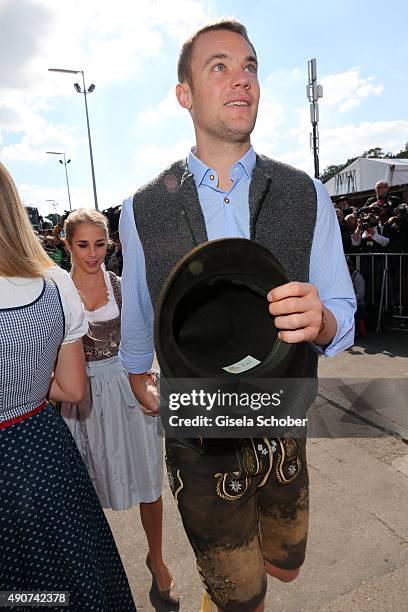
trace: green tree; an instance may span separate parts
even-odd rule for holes
[[[404,159],[408,158],[408,141],[405,145],[405,148],[398,152],[395,157],[398,158],[406,158]]]
[[[406,142],[405,147],[396,153],[384,153],[381,147],[374,147],[363,153],[357,157],[351,157],[343,164],[332,164],[323,170],[319,178],[323,183],[327,183],[331,178],[346,168],[360,157],[382,158],[401,159],[408,159],[408,142]]]
[[[363,153],[360,157],[369,158],[382,158],[386,157],[381,147],[376,147],[368,150]]]
[[[329,165],[324,169],[319,178],[324,183],[340,172],[354,161],[359,158],[391,158],[396,159],[400,158],[404,159],[408,158],[408,141],[402,150],[395,154],[391,152],[384,153],[381,147],[375,147],[363,152],[360,156],[356,157],[350,158],[343,164],[335,165]]]
[[[322,174],[320,174],[320,180],[324,183],[328,181],[329,180],[343,169],[344,165],[328,165],[324,170]]]
[[[325,168],[323,172],[320,176],[320,180],[324,183],[328,181],[331,178],[340,172],[358,158],[356,157],[352,157],[354,158],[349,158],[345,163],[338,165],[330,165],[326,168]]]

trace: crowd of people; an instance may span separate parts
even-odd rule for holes
[[[403,324],[408,304],[408,205],[389,193],[389,185],[384,179],[375,183],[375,195],[367,199],[363,206],[357,207],[353,206],[347,197],[340,197],[334,204],[339,224],[344,252],[347,256],[348,263],[352,265],[354,275],[359,274],[359,287],[360,303],[357,330],[363,334],[366,328],[365,318],[370,316],[373,327],[377,325],[378,313],[381,304],[383,309],[387,308],[390,315],[398,315],[398,325]],[[364,309],[361,304],[361,293],[364,284]]]
[[[363,206],[358,208],[351,205],[346,196],[336,200],[335,206],[341,233],[344,252],[348,254],[357,253],[408,253],[408,206],[396,197],[389,194],[389,184],[382,179],[375,184],[375,196],[369,198]]]

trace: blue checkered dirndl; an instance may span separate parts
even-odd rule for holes
[[[40,401],[41,409],[33,410],[29,401],[30,412],[23,414],[20,408],[9,411],[2,395],[0,404],[4,419],[0,423],[0,591],[67,591],[71,594],[69,608],[43,607],[35,609],[76,612],[135,612],[135,607],[124,569],[108,524],[75,443],[63,420],[51,404]],[[0,368],[3,372],[10,367],[4,355],[16,337],[16,342],[25,337],[18,325],[29,327],[31,318],[33,335],[46,333],[50,343],[50,330],[54,329],[55,342],[60,344],[63,328],[55,323],[61,315],[55,300],[57,288],[47,284],[38,301],[26,307],[20,318],[16,309],[0,309]],[[33,347],[37,346],[34,336],[25,348],[27,354],[17,369],[14,361],[13,377],[21,377],[21,381],[4,379],[1,383],[7,387],[8,398],[24,392],[26,378],[32,376],[34,381],[39,370],[31,371],[30,357],[47,362],[43,349],[35,355]],[[4,332],[14,334],[9,342]],[[47,319],[47,325],[42,325],[42,315]],[[28,609],[12,607],[13,611]],[[9,423],[4,417],[10,412]]]

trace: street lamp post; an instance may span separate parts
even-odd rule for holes
[[[306,85],[307,94],[310,104],[310,113],[312,126],[311,143],[311,148],[313,148],[314,160],[315,178],[319,179],[319,134],[318,130],[319,110],[318,99],[323,97],[323,87],[317,83],[317,77],[316,60],[315,58],[308,61],[308,73],[309,81],[307,87]]]
[[[66,157],[65,152],[46,151],[48,152],[45,153],[49,154],[63,156],[63,160],[60,159],[59,162],[64,165],[65,169],[66,180],[68,196],[70,213],[72,211],[72,207],[70,193],[68,177],[67,166],[71,161],[70,159],[66,160]]]
[[[82,76],[83,86],[82,90],[78,83],[75,83],[74,86],[75,90],[79,93],[83,93],[84,97],[86,116],[88,136],[89,148],[90,155],[91,167],[93,186],[95,209],[98,210],[98,206],[96,186],[93,156],[91,138],[89,118],[88,108],[87,103],[87,95],[93,92],[95,88],[95,84],[91,84],[87,90],[85,83],[84,70],[74,70],[54,68],[49,68],[48,70],[53,72],[57,72],[75,74],[81,74]]]

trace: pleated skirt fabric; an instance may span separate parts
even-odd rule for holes
[[[61,413],[74,438],[103,507],[118,510],[125,510],[141,502],[152,503],[161,496],[163,477],[163,438],[161,434],[159,418],[143,415],[131,390],[127,373],[116,356],[105,360],[87,362],[88,390],[85,398],[79,405],[62,403]]]

